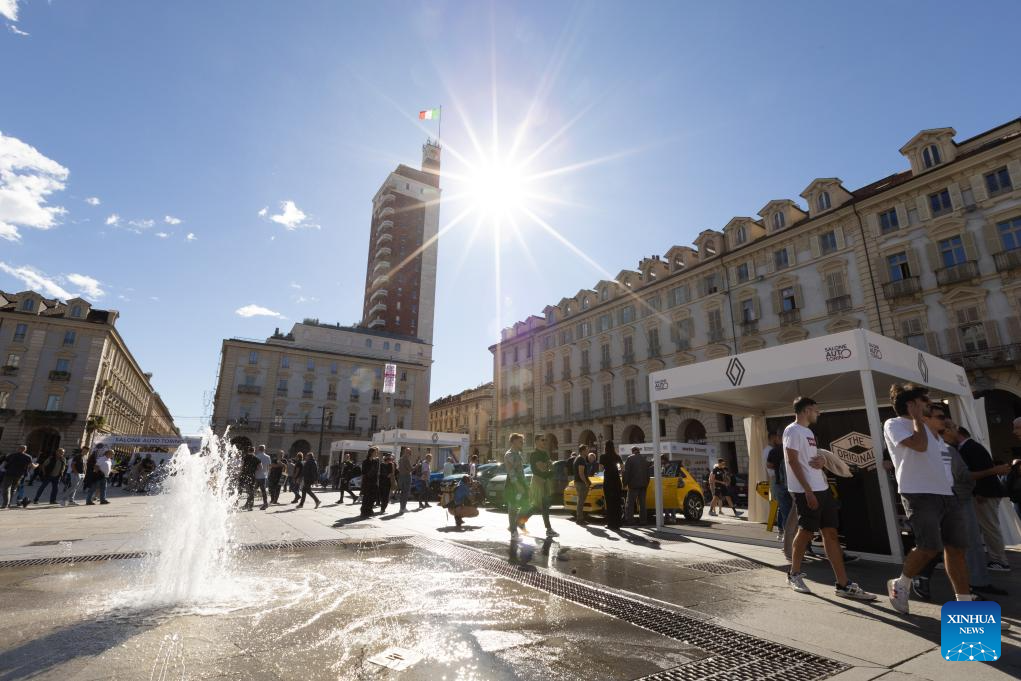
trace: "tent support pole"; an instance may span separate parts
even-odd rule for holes
[[[651,401],[651,413],[653,436],[653,463],[654,471],[656,518],[656,529],[660,531],[663,527],[663,502],[662,477],[662,469],[660,453],[661,445],[659,422],[659,406],[657,401]]]
[[[903,549],[899,533],[896,526],[895,518],[896,514],[891,490],[886,480],[886,471],[883,465],[882,454],[884,443],[884,437],[879,415],[879,410],[872,373],[869,369],[861,369],[860,374],[870,433],[873,444],[873,452],[876,464],[877,476],[883,506],[885,523],[892,557],[898,562],[903,561]]]

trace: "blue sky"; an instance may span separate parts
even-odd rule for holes
[[[185,431],[195,431],[214,383],[222,337],[262,338],[305,317],[351,324],[360,318],[371,196],[397,163],[418,164],[427,129],[414,118],[419,109],[444,105],[446,196],[441,227],[465,210],[467,179],[492,147],[495,127],[500,158],[509,158],[516,131],[527,120],[515,159],[542,147],[527,173],[573,168],[528,183],[529,191],[557,200],[528,199],[528,207],[586,256],[582,258],[516,210],[517,229],[496,230],[477,212],[467,215],[440,243],[433,398],[491,379],[490,346],[501,328],[674,244],[688,244],[702,228],[720,228],[734,215],[752,215],[771,198],[794,198],[815,177],[839,176],[852,189],[907,166],[896,150],[921,128],[954,126],[962,139],[1021,115],[1021,88],[1017,87],[1016,33],[1021,7],[1013,1],[983,3],[980,12],[962,12],[958,3],[787,3],[181,2],[0,0],[0,144],[0,169],[17,163],[0,188],[0,289],[21,290],[28,280],[71,293],[102,293],[96,304],[121,310],[120,330]],[[284,318],[238,315],[244,309],[274,311]],[[502,265],[497,279],[493,244],[499,241]]]

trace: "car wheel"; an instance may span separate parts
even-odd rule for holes
[[[705,502],[700,493],[692,492],[686,496],[683,511],[684,515],[687,520],[695,521],[700,520],[703,514]]]

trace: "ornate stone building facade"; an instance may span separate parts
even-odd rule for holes
[[[76,298],[64,302],[46,298],[33,291],[10,293],[0,291],[0,451],[10,451],[20,444],[27,444],[33,455],[50,453],[58,447],[71,449],[87,443],[87,424],[102,424],[102,431],[114,434],[180,435],[170,413],[151,383],[152,375],[142,371],[115,326],[119,315],[117,311],[96,309],[87,300]]]
[[[455,395],[443,397],[432,402],[429,408],[429,430],[436,432],[447,432],[470,434],[470,453],[479,455],[481,462],[491,461],[493,457],[493,428],[494,398],[493,383],[489,382],[474,388],[469,388]]]
[[[317,451],[321,432],[325,451],[331,441],[342,439],[368,439],[379,430],[395,428],[423,429],[427,428],[431,346],[412,337],[367,329],[320,324],[315,320],[304,320],[285,334],[278,330],[264,342],[236,339],[223,340],[212,423],[217,434],[229,427],[233,439],[242,445],[266,443],[271,450]],[[396,393],[383,394],[385,364],[396,364]]]
[[[648,376],[651,371],[859,327],[871,329],[964,365],[979,395],[985,397],[994,457],[1007,459],[1018,452],[1009,435],[1010,420],[1021,413],[1021,315],[1021,122],[1020,118],[957,143],[950,128],[921,131],[901,149],[911,168],[851,191],[837,178],[816,178],[800,193],[804,205],[789,199],[771,199],[752,217],[734,217],[720,230],[705,230],[696,237],[694,247],[675,246],[608,280],[601,281],[503,331],[493,352],[498,442],[504,442],[509,432],[544,433],[562,454],[579,443],[650,441],[655,426],[664,439],[712,443],[743,472],[748,469],[740,423],[723,414],[669,409],[655,425],[649,421]]]

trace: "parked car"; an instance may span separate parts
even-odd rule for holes
[[[552,464],[553,472],[553,483],[551,495],[551,505],[562,505],[564,502],[564,492],[568,483],[572,478],[570,460],[557,460]]]
[[[484,490],[489,482],[494,476],[505,473],[505,466],[501,463],[489,463],[479,465],[476,471],[476,479],[482,486]]]
[[[678,462],[669,462],[663,467],[661,484],[664,510],[680,511],[689,520],[699,520],[703,514],[705,502],[701,486],[687,470]],[[599,515],[605,514],[605,502],[602,473],[590,477],[591,486],[584,501],[584,511]],[[565,509],[574,512],[577,506],[577,492],[572,479],[563,491],[563,504]],[[647,489],[646,498],[647,511],[653,515],[655,511],[655,486],[651,483]]]
[[[431,472],[429,480],[430,497],[435,499],[439,498],[441,485],[445,477],[441,466],[439,470]],[[454,465],[454,473],[460,475],[467,473],[469,468],[468,464],[459,463]]]
[[[486,486],[486,502],[497,507],[502,507],[506,505],[504,492],[506,485],[506,471],[492,477]],[[530,483],[532,475],[530,465],[526,464],[523,468],[524,475],[526,483]]]

